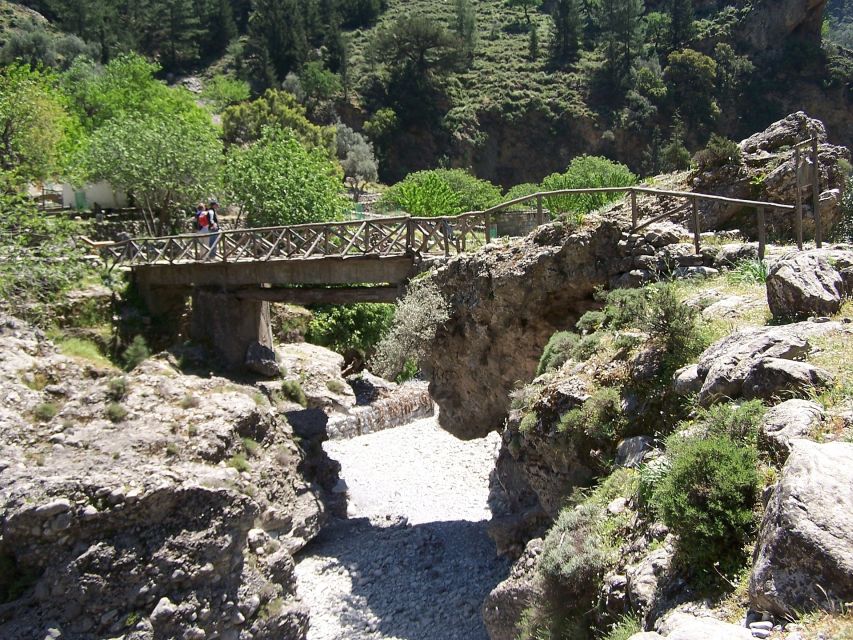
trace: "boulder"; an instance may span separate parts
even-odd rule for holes
[[[665,580],[670,568],[674,554],[673,546],[669,544],[650,552],[636,564],[627,568],[628,586],[627,590],[632,609],[640,612],[644,615],[649,613],[655,608],[660,592],[661,583]]]
[[[656,631],[668,640],[753,640],[753,635],[748,629],[709,617],[696,616],[678,610],[662,618],[656,625]]]
[[[766,283],[768,304],[775,319],[803,318],[811,316],[827,316],[836,313],[840,308],[844,293],[843,281],[841,276],[822,254],[809,252],[803,252],[786,256],[775,262],[771,268]]]
[[[263,376],[272,378],[280,374],[278,363],[276,361],[276,354],[272,349],[257,342],[253,342],[247,350],[245,362],[246,368],[251,371]]]
[[[751,366],[743,383],[742,396],[748,399],[758,399],[769,400],[789,396],[803,395],[811,389],[825,388],[831,384],[833,377],[828,371],[814,366],[808,363],[778,358],[765,357],[758,360]]]
[[[639,467],[645,457],[646,453],[652,449],[653,439],[647,436],[636,436],[621,440],[617,447],[615,459],[615,465],[630,468]]]
[[[853,443],[833,443],[819,444],[804,440],[796,440],[767,506],[758,537],[749,584],[750,601],[753,608],[782,617],[787,617],[815,609],[837,610],[838,604],[853,601]]]
[[[285,379],[298,381],[306,397],[309,409],[319,409],[329,412],[338,411],[346,414],[357,404],[353,390],[342,375],[344,359],[340,354],[320,346],[307,343],[294,343],[277,346],[276,351]]]
[[[729,243],[719,247],[713,257],[713,267],[718,269],[731,267],[742,261],[749,260],[758,260],[758,247],[757,243]]]
[[[765,359],[778,359],[791,360],[803,358],[810,350],[809,339],[836,333],[851,334],[850,328],[845,324],[838,322],[802,322],[783,326],[756,327],[741,329],[711,345],[700,357],[695,370],[698,380],[694,379],[692,369],[687,368],[680,371],[675,382],[676,388],[691,389],[698,385],[700,379],[699,403],[704,407],[725,399],[733,399],[746,395],[750,397],[767,397],[766,391],[771,383],[776,383],[780,391],[785,388],[783,382],[794,382],[781,376],[780,367],[789,368],[789,366],[771,362],[758,363]],[[806,380],[818,383],[825,379],[823,371],[802,370]],[[789,370],[800,372],[800,368],[793,364]],[[745,385],[747,377],[751,375],[749,389]],[[793,383],[792,388],[802,388]]]
[[[759,429],[758,438],[760,448],[769,453],[777,460],[784,461],[788,457],[794,440],[808,437],[812,432],[824,419],[825,415],[822,407],[814,402],[798,399],[790,399],[769,409],[763,418]]]

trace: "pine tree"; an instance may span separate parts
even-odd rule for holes
[[[606,65],[612,89],[617,89],[621,87],[631,70],[634,61],[639,54],[643,43],[642,18],[644,11],[644,0],[601,0],[597,10],[596,22],[599,29],[606,59]]]
[[[288,72],[297,70],[307,58],[308,42],[305,30],[303,14],[298,0],[256,0],[255,9],[249,19],[247,45],[247,55],[253,78],[264,86],[272,86],[277,79],[284,78]]]
[[[532,26],[529,32],[529,41],[528,45],[529,59],[532,61],[536,61],[538,57],[539,53],[539,49],[538,30],[535,26]]]
[[[694,10],[692,0],[669,0],[669,12],[671,17],[670,30],[670,41],[671,49],[675,50],[679,49],[692,38],[694,31]]]
[[[470,0],[455,0],[455,22],[454,26],[455,30],[463,44],[466,55],[472,55],[475,46],[476,30],[476,14]]]
[[[578,54],[583,27],[583,11],[580,0],[557,0],[551,15],[554,36],[551,44],[552,56],[556,61],[565,63],[576,60]]]

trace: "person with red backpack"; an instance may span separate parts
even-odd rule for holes
[[[207,226],[207,232],[210,234],[208,259],[215,259],[217,254],[217,246],[219,238],[220,227],[218,217],[219,203],[214,199],[209,200],[209,208],[205,211]]]

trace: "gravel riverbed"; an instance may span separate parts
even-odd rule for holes
[[[348,519],[334,522],[297,557],[298,593],[312,613],[309,640],[387,639],[414,640],[487,640],[479,609],[488,592],[508,574],[509,562],[495,556],[495,546],[486,534],[488,481],[500,443],[496,433],[482,440],[463,442],[440,429],[432,417],[403,426],[347,440],[329,441],[324,446],[331,457],[342,463],[342,475],[348,487]]]

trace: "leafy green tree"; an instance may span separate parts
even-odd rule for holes
[[[500,203],[502,199],[500,189],[489,181],[477,178],[464,169],[436,169],[435,174],[444,180],[458,197],[460,212],[484,210]]]
[[[542,191],[599,187],[626,187],[636,184],[638,179],[625,165],[611,161],[602,157],[583,155],[573,159],[563,174],[555,173],[545,178],[542,183]],[[622,197],[620,194],[594,193],[545,197],[545,204],[553,216],[562,213],[572,213],[578,219],[609,202]]]
[[[303,9],[298,0],[256,0],[253,12],[249,20],[246,49],[247,65],[252,73],[252,77],[257,79],[266,87],[272,86],[289,72],[297,70],[306,59],[309,46]]]
[[[58,173],[63,167],[68,146],[67,134],[72,130],[74,122],[66,111],[61,95],[56,89],[56,78],[51,74],[32,70],[27,66],[15,63],[0,69],[0,169],[7,174],[15,174],[20,183],[43,179]]]
[[[579,0],[556,0],[551,13],[552,30],[551,55],[559,63],[573,62],[578,56],[583,30],[583,20],[582,7]]]
[[[506,0],[507,5],[514,8],[518,7],[522,8],[526,20],[529,25],[531,21],[529,13],[530,10],[538,8],[542,4],[542,0]]]
[[[389,330],[394,316],[394,305],[378,303],[358,303],[347,305],[334,305],[322,306],[312,309],[313,315],[306,336],[308,342],[327,347],[341,353],[351,365],[356,363],[356,368],[373,355],[380,340]]]
[[[663,76],[667,88],[668,98],[671,105],[679,110],[687,125],[694,130],[702,130],[708,126],[720,112],[715,97],[717,65],[713,59],[692,49],[685,49],[670,54]]]
[[[91,181],[103,180],[133,195],[145,214],[149,233],[158,234],[172,231],[179,223],[181,214],[188,206],[216,191],[219,181],[222,157],[222,145],[209,117],[205,120],[171,115],[128,115],[111,120],[93,133],[82,162],[84,175]]]
[[[716,92],[723,106],[734,107],[743,94],[755,69],[754,65],[747,56],[739,56],[731,45],[721,41],[715,47],[713,57],[717,65],[716,82]]]
[[[690,166],[691,155],[684,142],[686,133],[683,121],[676,115],[672,128],[670,138],[661,150],[661,159],[660,170],[669,172],[683,170]]]
[[[645,28],[645,41],[650,50],[656,54],[662,54],[669,51],[669,44],[671,40],[671,16],[667,13],[655,11],[646,14],[644,18]]]
[[[279,127],[267,126],[262,129],[260,139],[245,147],[232,147],[227,157],[224,176],[225,187],[230,197],[247,215],[248,224],[255,227],[318,222],[339,219],[348,206],[341,194],[341,171],[322,149],[303,146],[291,130]]]
[[[421,171],[410,174],[402,181],[389,188],[383,195],[378,204],[380,210],[389,211],[401,210],[415,216],[434,217],[454,215],[462,211],[460,198],[444,178],[435,171]]]
[[[301,86],[305,96],[305,102],[308,112],[316,114],[322,105],[329,103],[342,92],[342,85],[339,76],[326,68],[322,61],[312,61],[304,64],[299,75]]]
[[[414,16],[404,15],[388,26],[380,27],[372,43],[372,53],[375,60],[388,63],[393,69],[403,73],[414,73],[422,75],[445,74],[459,61],[459,41],[440,23],[425,16]]]
[[[60,82],[63,92],[68,96],[70,108],[78,117],[86,130],[91,132],[113,119],[130,115],[151,115],[174,116],[178,118],[194,118],[200,121],[209,121],[209,115],[195,104],[195,98],[185,89],[170,88],[154,77],[161,67],[136,54],[123,54],[103,66],[79,57],[61,77]]]
[[[223,138],[226,144],[245,144],[259,139],[264,128],[268,126],[291,129],[301,144],[311,148],[321,148],[331,156],[335,148],[335,127],[321,127],[310,122],[307,118],[305,109],[292,94],[284,91],[269,89],[260,97],[254,101],[243,103],[227,108],[222,115]]]

